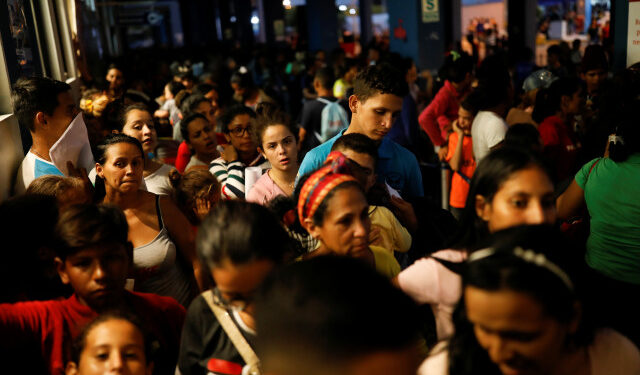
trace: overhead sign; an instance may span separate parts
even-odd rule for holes
[[[432,23],[440,21],[439,15],[439,11],[438,0],[422,0],[422,23]]]
[[[627,67],[637,62],[640,62],[640,0],[630,0],[629,3],[628,21],[627,48]]]

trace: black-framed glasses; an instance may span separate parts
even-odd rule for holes
[[[230,129],[230,133],[237,137],[241,137],[245,135],[245,133],[250,134],[252,133],[252,130],[250,126],[246,127],[243,127],[239,126],[232,129]]]
[[[228,299],[223,296],[220,290],[215,286],[212,291],[213,293],[213,300],[216,305],[222,308],[229,310],[233,310],[239,312],[244,311],[249,304],[253,301],[253,297],[244,296],[240,295],[234,295],[232,299]]]

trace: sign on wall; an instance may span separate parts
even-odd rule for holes
[[[439,11],[438,0],[422,0],[422,23],[430,23],[439,22]]]
[[[640,62],[640,0],[630,0],[629,3],[628,21],[627,46],[627,67],[637,62]]]

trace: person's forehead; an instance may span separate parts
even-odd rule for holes
[[[396,95],[387,93],[382,93],[378,92],[367,99],[363,104],[368,106],[375,107],[391,109],[396,110],[401,108],[402,104],[402,98]]]
[[[67,259],[80,258],[87,258],[100,259],[108,256],[115,255],[120,255],[126,251],[124,243],[115,242],[106,242],[99,244],[94,245],[90,245],[68,256]]]
[[[204,128],[209,125],[208,121],[204,119],[200,118],[197,118],[188,123],[188,127],[189,131],[196,131],[201,130]]]
[[[232,122],[228,125],[241,125],[250,123],[251,118],[248,114],[244,113],[242,113],[233,117]]]

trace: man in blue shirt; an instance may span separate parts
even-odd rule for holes
[[[349,106],[352,113],[351,123],[347,129],[333,138],[309,151],[306,155],[300,167],[298,177],[303,176],[315,170],[322,165],[330,151],[333,144],[342,134],[357,133],[364,134],[379,144],[378,152],[379,160],[376,170],[379,182],[385,182],[394,189],[399,191],[404,198],[422,197],[424,193],[421,174],[417,160],[411,152],[386,137],[402,108],[403,97],[407,94],[408,88],[406,81],[401,72],[386,63],[368,67],[359,73],[354,82],[354,94],[349,97]]]

